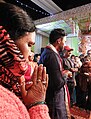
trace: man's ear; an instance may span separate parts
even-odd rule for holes
[[[58,45],[62,40],[62,38],[58,38],[57,41]]]

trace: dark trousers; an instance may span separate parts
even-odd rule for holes
[[[75,86],[73,82],[67,82],[67,84],[70,96],[70,107],[71,105],[72,107],[75,102],[74,96],[75,94],[74,95],[75,91],[74,93],[75,87]]]
[[[77,106],[78,106],[82,108],[86,109],[87,101],[86,100],[87,92],[80,90],[82,89],[78,86],[76,86],[76,92],[77,102]]]
[[[91,81],[88,85],[88,96],[87,105],[87,109],[91,111]]]
[[[67,119],[67,112],[65,103],[64,98],[64,90],[62,87],[60,90],[55,92],[55,95],[51,104],[51,101],[49,105],[48,103],[49,111],[49,112],[51,119]]]

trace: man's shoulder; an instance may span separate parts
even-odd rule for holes
[[[55,54],[55,53],[52,49],[48,48],[45,48],[42,54],[43,55],[47,54],[45,55],[51,55],[51,56]]]

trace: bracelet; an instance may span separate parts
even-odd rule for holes
[[[29,109],[34,106],[41,104],[46,104],[46,102],[44,101],[40,101],[42,102],[36,102],[32,104],[31,103],[28,107],[27,105],[27,109]]]

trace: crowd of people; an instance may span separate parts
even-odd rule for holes
[[[74,50],[68,46],[64,46],[63,55],[63,67],[65,70],[69,70],[72,74],[72,76],[66,78],[67,82],[68,90],[69,88],[70,100],[70,105],[71,107],[76,104],[78,106],[87,110],[91,110],[91,92],[90,94],[91,88],[91,73],[90,69],[91,65],[91,50],[88,50],[86,55],[82,58],[80,60],[80,56],[71,55],[73,54],[71,52]]]
[[[64,30],[60,28],[53,29],[49,36],[49,43],[43,50],[42,54],[35,54],[31,50],[31,48],[35,43],[36,28],[31,17],[27,15],[27,12],[20,8],[16,6],[6,2],[2,1],[0,4],[0,117],[3,119],[17,119],[70,119],[75,118],[70,115],[70,108],[76,104],[80,107],[91,110],[91,70],[91,50],[88,50],[87,54],[84,58],[80,60],[79,56],[71,55],[71,51],[74,50],[68,46],[64,46],[66,39],[66,34]]]

